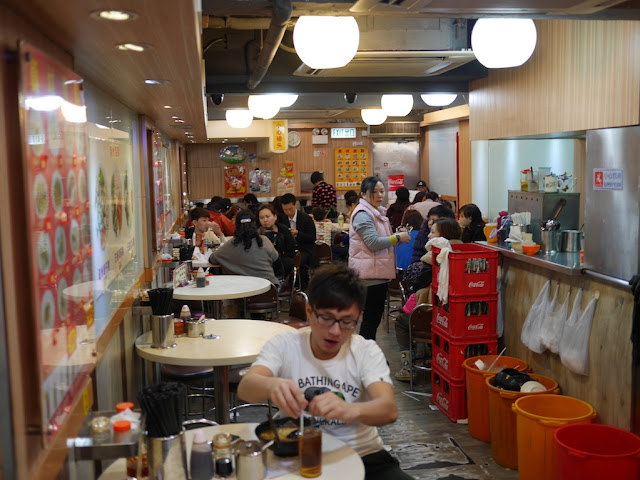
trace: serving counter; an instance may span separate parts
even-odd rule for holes
[[[478,242],[500,253],[498,283],[500,287],[504,327],[503,340],[507,355],[523,359],[529,364],[533,372],[551,377],[559,383],[562,394],[581,399],[592,405],[598,413],[598,422],[626,429],[631,428],[632,392],[631,386],[632,370],[632,345],[630,339],[632,322],[633,296],[623,280],[618,280],[586,270],[580,266],[579,254],[561,253],[546,256],[540,253],[530,257],[504,246]],[[579,288],[583,290],[581,310],[584,310],[590,300],[599,295],[591,332],[589,348],[589,375],[585,376],[574,374],[561,363],[559,356],[548,351],[538,354],[529,350],[520,339],[523,324],[532,305],[547,279],[551,281],[551,293],[559,286],[559,302],[569,301],[570,310]]]

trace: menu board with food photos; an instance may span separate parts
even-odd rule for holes
[[[368,152],[366,148],[352,147],[354,148],[335,148],[335,187],[338,189],[350,189],[360,187],[361,182],[367,177],[368,167]]]
[[[28,231],[34,314],[38,336],[38,355],[43,424],[53,433],[57,431],[94,362],[92,341],[95,337],[92,278],[90,228],[90,209],[86,147],[86,115],[81,78],[28,44],[22,43],[20,47],[20,97],[26,198],[29,226]]]

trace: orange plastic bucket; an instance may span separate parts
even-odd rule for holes
[[[495,377],[489,377],[485,380],[487,385],[490,416],[491,442],[493,460],[500,465],[510,469],[518,469],[518,455],[516,429],[516,414],[511,407],[517,399],[528,395],[555,394],[559,393],[558,383],[554,380],[543,375],[529,374],[532,379],[544,385],[546,391],[529,393],[504,390],[494,386]]]
[[[514,368],[520,371],[526,371],[529,365],[523,360],[513,357],[503,356],[498,359],[491,372],[484,370],[478,370],[474,364],[477,360],[481,360],[485,363],[485,367],[489,368],[494,361],[499,356],[495,355],[484,355],[469,358],[463,361],[462,365],[465,370],[467,399],[468,429],[471,436],[481,441],[490,442],[491,438],[489,418],[488,390],[485,381],[486,378],[495,376],[496,372],[496,366],[501,366],[503,368]]]
[[[511,406],[517,415],[517,437],[519,480],[559,480],[558,468],[557,449],[554,439],[554,433],[557,428],[570,424],[583,423],[591,423],[597,414],[592,406],[585,402],[574,398],[560,395],[541,394],[539,395],[528,395],[520,398]]]

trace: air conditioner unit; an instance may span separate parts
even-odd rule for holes
[[[314,69],[304,64],[294,71],[294,75],[306,77],[425,77],[438,75],[475,60],[475,55],[471,50],[449,51],[406,51],[390,50],[388,51],[359,51],[351,62],[344,67],[332,69]]]
[[[419,122],[389,122],[378,125],[369,127],[369,137],[374,139],[385,138],[414,138],[420,136],[420,127]]]

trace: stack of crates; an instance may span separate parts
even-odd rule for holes
[[[480,355],[497,354],[498,337],[496,329],[498,293],[496,287],[498,252],[492,250],[477,244],[455,244],[449,254],[449,278],[448,303],[442,305],[437,296],[440,267],[435,260],[441,249],[433,247],[433,275],[432,286],[433,306],[432,329],[432,402],[453,421],[467,418],[467,410],[465,380],[465,373],[462,363],[467,358]]]

